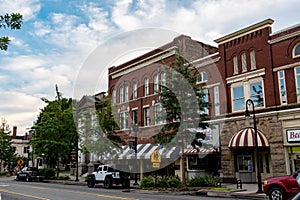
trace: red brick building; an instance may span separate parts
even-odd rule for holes
[[[298,136],[300,132],[300,47],[300,24],[272,34],[273,19],[267,19],[260,22],[224,36],[214,41],[218,44],[217,48],[193,40],[186,36],[180,36],[170,43],[123,64],[109,68],[109,91],[113,102],[117,108],[116,114],[120,122],[120,130],[118,134],[128,141],[134,140],[134,136],[128,134],[132,124],[139,124],[138,144],[151,143],[151,137],[157,133],[164,122],[155,119],[157,114],[162,109],[159,104],[157,92],[160,84],[164,85],[165,75],[162,67],[173,61],[177,52],[184,56],[196,66],[199,72],[197,84],[205,89],[207,93],[207,100],[213,104],[207,112],[211,117],[210,123],[218,136],[219,152],[221,156],[220,171],[220,176],[237,177],[246,182],[256,182],[257,173],[254,136],[252,107],[248,105],[251,115],[250,121],[245,118],[246,102],[250,98],[254,103],[254,109],[256,113],[256,123],[258,131],[258,138],[260,169],[263,178],[270,176],[288,174],[300,166],[300,140]],[[204,166],[203,159],[198,161],[198,153],[196,159],[192,159],[196,166]],[[204,165],[214,166],[209,162]]]

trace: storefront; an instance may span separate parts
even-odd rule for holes
[[[234,156],[234,160],[235,174],[237,178],[242,180],[242,182],[256,182],[257,172],[256,168],[257,164],[257,160],[255,150],[256,145],[255,140],[255,132],[253,128],[246,128],[239,131],[232,136],[229,142],[228,146],[231,150]],[[261,175],[263,179],[270,176],[271,171],[270,166],[270,154],[269,143],[266,137],[261,131],[257,130],[259,154],[259,159],[260,169]]]

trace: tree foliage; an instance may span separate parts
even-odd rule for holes
[[[6,120],[4,119],[3,118],[0,127],[0,172],[1,170],[1,166],[3,165],[5,169],[7,166],[10,171],[11,167],[11,162],[13,162],[14,157],[14,153],[12,145],[12,136],[10,135],[10,131],[9,127],[6,123]]]
[[[23,18],[21,14],[17,13],[14,13],[10,14],[0,15],[0,29],[5,29],[9,28],[13,30],[14,29],[20,29],[21,27]],[[1,37],[0,38],[0,50],[4,50],[6,51],[8,47],[9,43],[10,42],[9,37],[5,36]]]
[[[159,93],[160,97],[159,101],[165,111],[165,115],[163,117],[166,123],[159,134],[155,135],[154,138],[157,143],[164,144],[175,142],[174,139],[177,134],[178,133],[185,136],[186,140],[191,142],[191,144],[194,148],[202,146],[201,140],[206,136],[202,133],[191,133],[187,130],[190,128],[205,128],[209,125],[203,121],[208,120],[208,115],[204,111],[211,105],[205,101],[205,94],[202,88],[196,85],[196,81],[197,69],[180,55],[177,55],[174,61],[170,63],[169,67],[165,67],[164,70],[166,74],[166,85],[162,85]]]
[[[54,101],[50,101],[44,98],[42,100],[47,104],[41,111],[33,127],[35,133],[31,141],[37,156],[41,156],[43,155],[52,167],[57,167],[57,176],[59,176],[59,159],[68,159],[70,155],[71,149],[77,149],[77,134],[75,124],[73,118],[72,98],[63,98],[58,90],[58,88],[56,85],[56,93],[57,95]]]

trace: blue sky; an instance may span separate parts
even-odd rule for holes
[[[21,135],[25,132],[26,128],[32,126],[40,110],[44,105],[40,98],[45,97],[51,100],[55,95],[55,83],[65,97],[72,97],[74,92],[74,84],[85,62],[95,49],[116,36],[131,31],[137,32],[141,29],[149,28],[169,30],[181,34],[189,35],[194,39],[216,46],[214,40],[220,37],[268,18],[274,19],[273,32],[280,30],[299,23],[300,16],[298,0],[277,0],[271,1],[265,0],[174,0],[74,0],[0,0],[1,7],[0,14],[15,12],[22,13],[24,20],[22,29],[17,31],[1,30],[0,35],[7,35],[12,40],[7,52],[0,52],[0,117],[5,117],[10,126],[17,126]],[[126,51],[130,50],[131,46],[144,48],[143,40],[136,40],[135,44],[131,42],[126,44]],[[106,91],[106,84],[99,84],[96,89]],[[156,41],[162,42],[157,37]]]

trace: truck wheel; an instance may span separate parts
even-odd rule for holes
[[[283,200],[285,199],[285,195],[284,191],[280,188],[279,187],[275,187],[271,189],[269,193],[269,199],[272,200]]]
[[[110,177],[105,177],[104,183],[104,187],[107,189],[111,188],[112,184],[112,181]]]
[[[95,181],[93,179],[89,179],[87,182],[87,186],[90,188],[93,188],[95,185]]]

